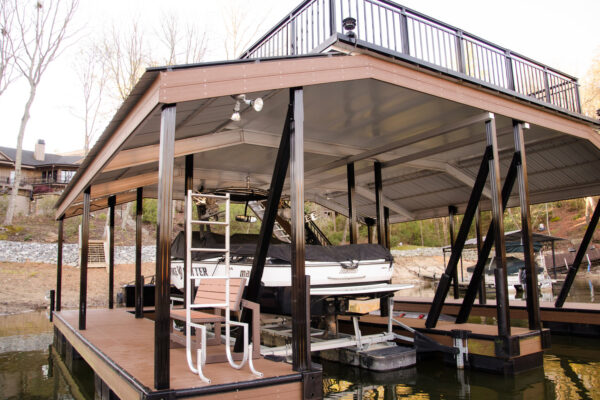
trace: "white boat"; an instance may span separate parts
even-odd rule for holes
[[[382,246],[374,244],[358,244],[343,246],[326,246],[306,245],[305,273],[310,276],[311,294],[311,311],[313,315],[327,313],[332,307],[339,311],[344,308],[344,301],[354,298],[374,298],[387,297],[396,291],[412,287],[407,284],[391,284],[393,269],[393,258],[390,252]],[[261,311],[288,314],[291,310],[290,300],[291,284],[290,244],[272,243],[269,248],[261,282]],[[236,234],[230,237],[230,277],[249,277],[256,245],[257,235]],[[221,255],[201,253],[192,261],[191,277],[213,276],[224,275],[225,262]],[[181,233],[172,244],[171,281],[178,290],[183,290],[183,274],[184,238]],[[194,247],[220,248],[224,240],[223,236],[208,232],[194,232]]]

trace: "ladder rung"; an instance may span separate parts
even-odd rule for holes
[[[212,221],[196,220],[192,220],[189,222],[194,224],[209,225],[227,225],[227,222],[221,221]]]
[[[204,252],[222,252],[224,253],[229,252],[229,249],[219,248],[190,248],[191,251]]]
[[[205,194],[195,193],[191,193],[191,196],[194,197],[217,198],[215,199],[227,199],[228,197],[227,195],[223,195]]]

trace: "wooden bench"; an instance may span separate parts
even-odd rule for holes
[[[260,306],[256,303],[241,299],[247,278],[230,278],[229,299],[230,311],[240,314],[242,307],[252,310],[252,339],[257,345],[253,346],[251,357],[255,359],[260,358]],[[195,305],[211,305],[226,302],[226,278],[216,278],[214,279],[201,279],[193,303]],[[214,337],[207,340],[207,344],[212,346],[221,345],[221,326],[227,322],[223,312],[225,307],[213,307],[213,313],[191,309],[191,322],[198,324],[214,324]],[[211,363],[227,362],[225,351],[212,351],[207,355],[206,362]],[[170,313],[170,319],[186,322],[186,309],[172,309]],[[173,330],[173,324],[171,324],[171,341],[185,346],[185,336]],[[196,331],[194,347],[198,348],[200,344],[200,338]],[[242,359],[242,353],[232,353],[235,361]]]

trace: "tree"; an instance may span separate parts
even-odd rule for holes
[[[11,32],[5,36],[10,42],[11,49],[19,49],[19,52],[13,52],[17,69],[29,84],[29,95],[25,105],[18,132],[15,162],[15,176],[4,223],[6,225],[11,225],[14,214],[16,200],[21,179],[22,145],[25,132],[30,116],[30,110],[35,98],[38,86],[50,63],[56,59],[63,44],[68,39],[67,30],[78,5],[78,0],[52,1],[43,2],[39,0],[35,2],[14,0],[15,37]]]
[[[77,59],[75,68],[81,85],[83,112],[80,116],[84,123],[84,153],[86,156],[89,151],[91,142],[98,131],[102,115],[101,108],[105,102],[103,96],[106,84],[107,71],[105,58],[101,56],[100,49],[93,43],[80,50]]]
[[[250,19],[248,13],[243,7],[247,7],[248,2],[230,1],[224,11],[224,24],[226,31],[226,36],[224,42],[226,55],[227,59],[233,59],[239,56],[241,52],[247,48],[256,38],[266,17],[265,15],[261,20],[254,20]]]
[[[18,43],[16,49],[10,39],[11,35],[14,34],[14,20],[15,8],[10,0],[0,0],[0,97],[15,78],[14,74],[15,70],[15,55],[19,50],[19,46]]]
[[[186,24],[184,25],[175,14],[164,14],[161,18],[161,29],[156,34],[159,40],[165,47],[165,54],[158,60],[158,64],[169,65],[197,63],[203,60],[206,52],[207,44],[206,33],[199,30],[196,25]]]
[[[600,48],[596,53],[591,65],[587,72],[585,77],[582,79],[581,92],[582,112],[588,116],[594,118],[598,118],[596,113],[599,108],[600,110]]]

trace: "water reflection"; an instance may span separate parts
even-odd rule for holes
[[[93,399],[93,373],[81,362],[75,365],[76,377],[75,380],[61,362],[54,357],[50,346],[52,339],[52,326],[48,321],[45,313],[31,312],[13,315],[0,316],[0,399]]]
[[[419,361],[418,367],[382,373],[376,373],[331,363],[324,363],[323,391],[326,399],[454,399],[600,399],[600,392],[595,388],[600,387],[600,347],[598,339],[573,338],[562,336],[552,336],[552,349],[544,357],[544,367],[521,374],[514,378],[467,370],[458,372],[454,367],[444,365],[440,358],[432,358]],[[94,399],[93,372],[81,362],[75,364],[75,374],[69,373],[64,365],[54,357],[48,348],[52,341],[52,326],[47,320],[46,313],[26,313],[0,317],[0,399]],[[594,294],[600,287],[600,278],[584,274],[577,277],[569,301],[594,302],[600,301]],[[430,297],[434,294],[431,287],[418,287],[411,294]],[[472,322],[493,323],[493,318],[474,317]]]

